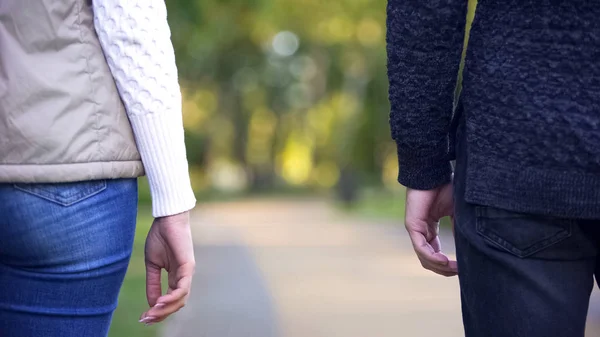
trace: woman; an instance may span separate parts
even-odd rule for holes
[[[190,288],[194,262],[188,214],[195,202],[189,179],[183,134],[180,95],[174,56],[163,0],[25,0],[1,0],[0,8],[0,336],[106,336],[131,253],[137,208],[137,177],[146,172],[151,187],[154,221],[146,242],[147,297],[150,308],[142,315],[141,322],[149,324],[161,321],[184,305]],[[167,269],[169,292],[161,294],[160,270]]]

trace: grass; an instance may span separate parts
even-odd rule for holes
[[[406,192],[404,188],[399,188],[396,190],[370,189],[362,192],[359,201],[351,210],[353,212],[361,216],[372,218],[391,218],[403,221],[404,215],[405,194]]]
[[[147,206],[141,206],[138,213],[137,227],[132,257],[119,298],[119,304],[114,314],[109,337],[156,337],[158,334],[157,326],[145,326],[138,322],[141,313],[146,310],[148,306],[146,301],[145,288],[144,246],[146,235],[152,222],[151,209]]]
[[[406,190],[403,188],[399,188],[395,190],[380,190],[382,189],[367,190],[362,193],[360,201],[351,209],[351,212],[365,217],[372,218],[397,219],[399,223],[403,223],[405,214],[405,200]],[[450,219],[446,217],[441,220],[441,226],[450,227]]]

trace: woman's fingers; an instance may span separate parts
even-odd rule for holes
[[[157,302],[162,293],[161,284],[161,268],[153,263],[146,261],[146,292],[147,300],[150,307],[154,306]]]
[[[188,265],[186,266],[181,266],[179,271],[173,271],[177,274],[181,275],[174,289],[170,289],[168,293],[157,298],[156,304],[145,313],[140,321],[143,323],[150,324],[160,322],[165,319],[170,315],[176,312],[185,306],[191,290],[191,283],[194,270],[193,266]]]

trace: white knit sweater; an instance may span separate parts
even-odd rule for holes
[[[185,149],[181,105],[181,95],[178,80],[173,47],[170,38],[170,29],[167,22],[167,14],[164,0],[93,0],[94,18],[95,27],[104,52],[129,118],[151,189],[153,209],[153,216],[158,217],[176,214],[189,210],[194,207],[196,201],[190,183]]]

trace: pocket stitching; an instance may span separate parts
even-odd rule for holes
[[[103,191],[107,188],[107,184],[105,180],[101,180],[98,188],[93,190],[90,188],[81,191],[77,194],[73,201],[67,202],[60,200],[56,195],[43,190],[39,188],[27,188],[23,187],[18,184],[13,184],[13,187],[25,193],[36,196],[48,201],[67,207],[82,201],[99,193]],[[86,193],[91,190],[93,192]]]
[[[480,235],[488,242],[508,251],[509,252],[521,258],[525,258],[568,238],[572,235],[572,222],[566,220],[562,222],[567,224],[566,228],[564,228],[559,232],[543,240],[536,242],[525,249],[519,249],[506,240],[485,228],[482,223],[482,219],[479,215],[476,219],[476,229],[479,235]]]

